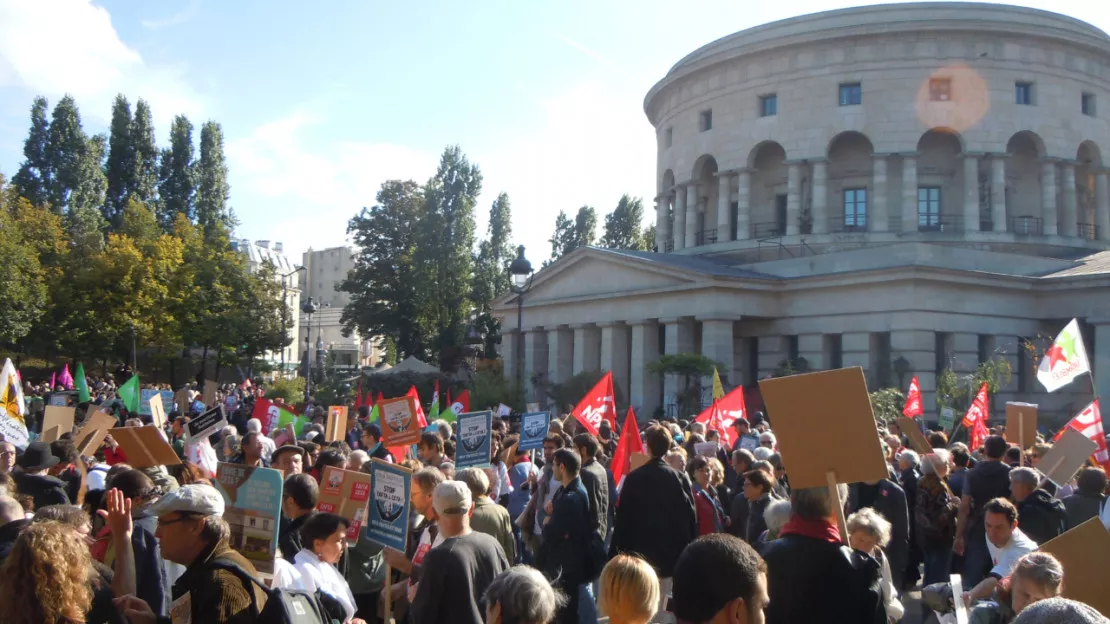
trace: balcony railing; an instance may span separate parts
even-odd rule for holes
[[[963,232],[963,219],[962,215],[918,215],[918,232],[953,233]]]
[[[1008,219],[1009,232],[1018,235],[1032,235],[1039,236],[1043,234],[1043,221],[1040,217],[1026,216],[1013,216]]]
[[[698,246],[712,244],[717,242],[717,228],[712,229],[708,229],[697,233],[696,236],[695,245]]]
[[[763,223],[756,223],[751,225],[751,237],[755,239],[772,238],[784,236],[785,233],[783,225],[776,222],[767,222]]]
[[[1095,224],[1085,223],[1077,223],[1077,235],[1081,238],[1088,240],[1096,240],[1098,237],[1098,229]]]
[[[828,231],[831,233],[860,233],[868,231],[866,219],[846,219],[843,216],[830,218],[828,222]]]

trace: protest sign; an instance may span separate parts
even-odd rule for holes
[[[1006,402],[1006,422],[1005,437],[1008,442],[1019,445],[1023,452],[1036,442],[1036,437],[1038,414],[1038,404]]]
[[[714,442],[701,442],[694,445],[695,454],[711,459],[717,457],[718,444]]]
[[[921,431],[918,424],[912,418],[900,417],[897,420],[899,427],[910,443],[910,448],[919,454],[923,456],[932,452],[931,446]]]
[[[119,424],[117,418],[102,410],[98,410],[86,419],[74,437],[74,441],[81,457],[90,457],[99,446],[110,429]]]
[[[458,414],[457,427],[457,435],[459,443],[456,448],[455,467],[460,470],[469,467],[484,468],[491,465],[491,451],[492,411],[486,411]]]
[[[222,405],[216,405],[197,417],[191,419],[186,425],[186,438],[190,441],[200,438],[206,438],[226,426],[227,424],[226,416]]]
[[[76,397],[76,392],[52,392],[47,399],[47,406],[64,407],[70,406],[71,398]]]
[[[162,465],[177,465],[183,463],[158,429],[148,426],[140,427],[121,427],[113,428],[109,432],[119,444],[127,457],[128,463],[134,468],[139,469]]]
[[[346,432],[348,417],[348,406],[329,406],[325,432],[325,438],[328,442],[344,440]]]
[[[499,417],[503,418],[507,418],[511,415],[512,409],[511,407],[502,403],[499,405],[498,410]]]
[[[939,424],[943,431],[950,433],[955,425],[955,413],[953,408],[944,407],[940,409]]]
[[[1053,539],[1041,545],[1039,550],[1051,554],[1057,558],[1066,572],[1066,579],[1063,585],[1062,597],[1085,603],[1096,609],[1104,616],[1110,617],[1110,592],[1106,591],[1110,584],[1110,578],[1107,574],[1106,562],[1110,560],[1110,534],[1097,517],[1089,520]]]
[[[343,470],[329,465],[322,475],[317,510],[321,512],[334,513],[347,519],[350,523],[347,533],[348,541],[357,539],[362,525],[365,521],[372,479],[371,475],[361,472]]]
[[[1067,428],[1062,435],[1045,454],[1040,460],[1038,467],[1045,476],[1058,486],[1062,486],[1070,481],[1075,474],[1082,468],[1086,461],[1098,448],[1098,444],[1075,429]]]
[[[651,459],[647,454],[636,452],[630,454],[630,472],[635,470],[644,465]]]
[[[164,429],[166,422],[166,417],[162,395],[160,394],[154,394],[149,399],[148,405],[154,426],[160,429]]]
[[[164,412],[167,405],[172,408],[173,403],[175,399],[175,393],[171,390],[142,389],[140,393],[140,404],[139,413],[142,415],[153,415],[152,409],[149,402],[156,396],[161,397]]]
[[[71,433],[74,423],[76,410],[72,407],[64,407],[49,405],[45,407],[45,413],[42,428],[45,438],[45,433],[49,430],[55,427],[59,427],[62,433]]]
[[[272,435],[275,430],[283,429],[288,425],[292,425],[295,435],[300,435],[308,419],[304,416],[298,416],[288,409],[263,398],[257,398],[254,403],[252,417],[259,419],[262,424],[262,432],[266,435]]]
[[[230,546],[250,561],[259,572],[265,575],[272,575],[274,568],[274,560],[278,543],[283,487],[283,475],[279,470],[219,462],[216,473],[216,485],[225,500],[224,519],[231,529]]]
[[[47,443],[51,443],[61,438],[62,432],[62,425],[57,425],[43,431],[40,441]]]
[[[417,419],[417,400],[409,394],[397,398],[385,400],[378,403],[380,414],[380,421],[383,431],[383,445],[387,447],[403,447],[418,443],[422,432]]]
[[[366,539],[386,547],[405,553],[407,542],[411,485],[411,471],[401,466],[374,458],[371,464],[371,503],[369,507],[369,519],[367,524]]]
[[[215,381],[205,379],[203,385],[201,399],[206,407],[211,406],[215,403],[216,399],[217,385]]]
[[[174,397],[175,409],[183,414],[188,414],[191,406],[191,389],[187,386],[177,392]]]
[[[521,426],[520,439],[518,447],[518,451],[525,451],[542,448],[544,439],[548,433],[550,421],[550,412],[533,412],[522,415]]]

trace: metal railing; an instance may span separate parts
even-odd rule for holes
[[[1097,240],[1098,236],[1098,230],[1097,225],[1088,223],[1077,223],[1077,235],[1081,238],[1088,240]]]
[[[860,233],[868,231],[866,218],[858,218],[851,219],[841,216],[828,219],[828,231],[831,233]]]
[[[751,232],[751,238],[756,239],[761,239],[785,236],[785,227],[777,222],[766,222],[764,223],[755,223],[750,226]]]
[[[1010,232],[1016,235],[1034,235],[1038,236],[1043,235],[1043,221],[1040,217],[1026,216],[1013,216],[1008,218],[1008,228]]]
[[[695,239],[695,245],[698,246],[712,244],[717,242],[717,228],[712,229],[708,229],[697,233]]]
[[[918,232],[953,233],[963,232],[963,219],[962,215],[942,215],[931,216],[927,220],[923,220],[921,215],[918,216]]]

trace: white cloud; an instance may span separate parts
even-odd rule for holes
[[[85,117],[104,122],[110,118],[111,101],[117,93],[124,93],[133,101],[141,97],[150,103],[160,131],[168,131],[168,119],[176,114],[200,115],[205,107],[202,98],[186,85],[180,68],[150,66],[139,53],[121,40],[113,25],[108,11],[85,0],[0,0],[0,87],[24,88],[30,95],[42,94],[54,101],[67,92],[75,97]]]
[[[200,5],[200,0],[190,0],[188,4],[180,11],[167,17],[154,19],[144,19],[140,22],[143,27],[150,30],[159,30],[173,26],[184,24],[192,20],[195,16]]]

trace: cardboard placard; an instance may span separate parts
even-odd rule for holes
[[[283,490],[283,475],[279,470],[226,463],[218,463],[215,484],[224,498],[225,504],[224,518],[231,529],[230,546],[250,561],[262,575],[272,575],[278,542]]]
[[[191,419],[186,425],[185,429],[187,440],[191,441],[200,438],[206,438],[221,429],[227,425],[226,415],[224,411],[223,405],[216,405],[197,417]]]
[[[74,425],[76,409],[72,407],[64,407],[49,405],[45,407],[45,413],[43,421],[42,430],[45,438],[46,432],[56,427],[60,428],[62,433],[71,433]]]
[[[1062,597],[1082,602],[1098,610],[1103,616],[1110,617],[1110,592],[1106,591],[1110,581],[1107,576],[1106,561],[1110,561],[1110,533],[1102,524],[1099,518],[1095,517],[1051,540],[1041,545],[1039,550],[1057,557],[1066,573]]]
[[[128,459],[128,464],[137,469],[145,468],[162,465],[177,465],[183,463],[173,449],[166,441],[159,430],[150,426],[140,427],[121,427],[113,428],[109,432],[122,448]]]
[[[522,415],[521,424],[520,439],[518,447],[518,451],[527,451],[542,448],[544,439],[548,434],[550,422],[550,412],[531,412]]]
[[[325,438],[328,442],[344,440],[347,428],[348,416],[348,406],[329,406],[325,432]]]
[[[695,443],[694,448],[696,456],[697,455],[703,456],[707,458],[716,458],[717,456],[718,445],[714,442],[703,442],[701,443]]]
[[[922,456],[930,454],[933,450],[916,422],[909,418],[904,417],[900,417],[896,420],[903,434],[908,438],[910,444],[910,448]]]
[[[188,414],[191,406],[190,394],[191,392],[188,385],[177,392],[174,397],[175,409],[183,414]]]
[[[108,431],[119,424],[118,419],[105,411],[98,410],[86,419],[74,437],[74,441],[77,446],[79,454],[83,457],[90,457],[100,445]]]
[[[211,380],[205,379],[202,390],[202,400],[205,406],[212,406],[216,401],[217,383]]]
[[[76,392],[53,392],[49,394],[46,405],[60,407],[66,407],[70,405],[70,400],[76,398]]]
[[[649,455],[643,453],[633,452],[630,456],[630,472],[635,470],[644,465],[651,459]]]
[[[166,424],[166,417],[162,395],[160,394],[154,394],[149,397],[148,404],[154,426],[160,429],[164,429]]]
[[[347,535],[349,540],[357,539],[362,526],[365,521],[372,482],[372,475],[361,472],[350,471],[328,466],[325,470],[321,480],[317,510],[321,512],[334,513],[347,519],[350,523]]]
[[[60,439],[63,432],[61,425],[57,425],[47,430],[44,431],[40,439],[41,442],[50,443]]]
[[[1038,467],[1044,476],[1060,487],[1069,482],[1083,466],[1088,458],[1097,450],[1098,444],[1078,431],[1068,427],[1060,438],[1051,447],[1040,460]]]
[[[774,425],[783,462],[788,467],[792,488],[827,487],[829,471],[835,473],[837,483],[870,482],[888,478],[888,471],[880,444],[863,371],[859,366],[843,369],[761,380],[759,384],[769,416]]]
[[[943,407],[940,411],[939,421],[938,422],[944,432],[951,432],[955,424],[955,413],[953,408]]]
[[[1006,422],[1005,437],[1008,442],[1015,444],[1019,444],[1023,452],[1033,445],[1036,441],[1038,413],[1038,405],[1034,404],[1014,402],[1006,402]]]
[[[387,447],[403,447],[418,443],[422,432],[417,419],[417,401],[414,397],[407,395],[392,399],[384,400],[379,403],[380,418],[383,434],[382,444]]]
[[[405,553],[407,543],[412,472],[403,467],[374,458],[371,464],[371,501],[365,539]]]
[[[457,416],[457,432],[458,444],[456,448],[455,465],[457,470],[471,467],[484,468],[491,465],[491,455],[492,411],[487,411],[463,413]]]

